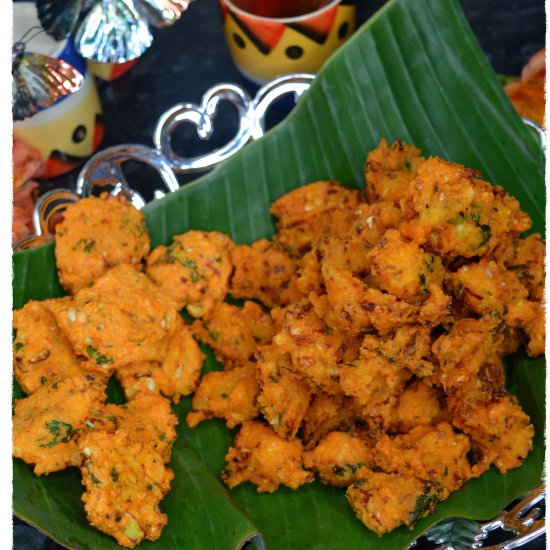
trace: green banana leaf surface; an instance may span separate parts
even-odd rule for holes
[[[326,64],[307,93],[285,121],[212,172],[177,191],[146,206],[145,214],[153,245],[168,243],[173,235],[195,228],[227,232],[237,243],[248,243],[273,234],[273,222],[268,210],[271,202],[289,190],[318,179],[333,179],[354,187],[364,186],[363,168],[366,152],[376,146],[380,138],[404,140],[416,145],[427,155],[436,155],[479,170],[488,181],[500,184],[519,200],[524,210],[532,216],[534,231],[543,232],[545,207],[544,162],[539,145],[513,109],[478,44],[456,0],[391,0]],[[433,524],[447,517],[487,519],[498,513],[506,504],[540,484],[544,457],[544,359],[530,359],[520,352],[507,361],[508,385],[532,420],[536,430],[534,449],[521,467],[502,476],[493,468],[439,505],[435,514],[420,521],[413,529],[401,528],[379,538],[357,521],[341,490],[315,482],[294,492],[284,487],[272,494],[258,494],[248,482],[229,492],[219,479],[226,452],[235,434],[219,420],[206,421],[191,431],[184,422],[191,402],[185,398],[174,409],[180,420],[171,466],[176,471],[171,491],[160,506],[170,519],[159,541],[142,543],[142,548],[169,549],[237,549],[259,532],[269,550],[374,548],[392,550],[404,548]],[[13,478],[13,512],[67,547],[78,549],[116,549],[116,542],[88,525],[80,498],[83,490],[78,470],[72,469],[38,478],[27,465],[15,459]],[[14,254],[14,307],[19,308],[30,299],[42,299],[64,295],[56,274],[53,244]],[[221,368],[207,349],[206,371]],[[24,395],[15,382],[14,399]]]

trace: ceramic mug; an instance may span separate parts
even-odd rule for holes
[[[102,110],[94,78],[88,70],[84,59],[76,52],[72,38],[57,42],[43,31],[31,39],[26,45],[27,51],[34,52],[65,60],[83,74],[84,80],[80,90],[59,100],[52,106],[40,110],[33,116],[24,120],[14,122],[13,133],[14,137],[39,150],[46,165],[45,178],[56,177],[72,170],[81,164],[96,151],[103,136]],[[13,3],[13,40],[16,41],[30,29],[40,25],[34,2],[20,1]]]
[[[354,0],[273,0],[219,0],[225,35],[231,55],[239,71],[247,78],[256,84],[262,85],[280,75],[296,73],[316,73],[327,58],[350,37],[355,29],[356,21],[356,9]]]

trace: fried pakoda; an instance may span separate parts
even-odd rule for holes
[[[435,511],[437,499],[432,488],[427,484],[412,476],[404,474],[390,474],[366,471],[361,471],[364,475],[347,489],[346,496],[350,505],[360,521],[373,531],[380,536],[394,529],[400,525],[412,526],[420,519]]]
[[[245,361],[251,358],[258,345],[270,343],[273,336],[273,325],[270,315],[264,311],[257,303],[248,300],[242,308],[226,303],[217,304],[206,317],[194,322],[192,326],[193,332],[198,339],[212,347],[218,360],[222,362],[237,361]]]
[[[156,247],[147,258],[147,275],[166,293],[175,301],[178,310],[186,307],[188,312],[194,317],[202,317],[210,312],[215,305],[223,301],[229,288],[229,279],[233,269],[230,260],[230,252],[234,244],[227,235],[214,231],[210,232],[193,230],[174,237],[173,242],[169,247],[163,246]]]
[[[318,473],[322,482],[327,484],[346,487],[357,480],[360,473],[360,468],[372,466],[372,452],[370,447],[365,441],[344,432],[333,431],[324,437],[313,450],[304,453],[304,466]]]
[[[84,506],[89,522],[100,530],[115,538],[121,546],[132,548],[146,539],[153,541],[158,538],[167,522],[167,516],[159,510],[159,503],[168,492],[173,478],[173,471],[164,465],[162,458],[150,443],[133,439],[129,433],[124,430],[118,430],[115,434],[101,433],[89,433],[81,438],[79,447],[84,461],[82,468],[82,482],[86,489],[82,496]]]
[[[176,328],[171,338],[167,340],[165,351],[158,361],[146,361],[120,366],[116,369],[116,376],[121,384],[127,399],[131,399],[140,394],[161,394],[172,399],[177,404],[182,396],[190,395],[197,388],[205,356],[194,339],[190,329],[178,314],[175,320]]]
[[[521,409],[516,399],[512,396],[507,395],[486,405],[482,405],[451,397],[449,399],[449,409],[453,418],[453,424],[466,433],[475,442],[481,447],[483,459],[477,466],[476,471],[478,476],[492,463],[503,473],[520,465],[533,447],[534,428],[529,418]]]
[[[67,378],[86,374],[86,370],[73,352],[71,345],[60,330],[51,312],[44,306],[44,302],[30,301],[21,309],[14,312],[13,319],[13,327],[16,332],[13,344],[14,374],[24,392],[30,394],[42,387]]]
[[[340,394],[336,395],[330,395],[323,392],[317,392],[312,395],[310,403],[303,420],[301,430],[306,450],[310,450],[315,447],[322,438],[330,432],[337,431],[350,430],[354,425],[357,419],[357,413],[352,404],[352,398]]]
[[[271,205],[271,212],[278,220],[276,225],[277,233],[274,237],[274,241],[280,245],[285,251],[292,255],[299,255],[309,250],[322,234],[330,232],[332,223],[331,213],[337,210],[353,210],[361,201],[361,192],[348,189],[335,182],[329,181],[319,181],[298,188],[286,194]]]
[[[65,300],[49,301],[47,305],[54,315],[58,324],[78,355],[84,356],[106,373],[110,373],[118,366],[140,361],[155,360],[162,355],[166,341],[175,333],[177,313],[171,300],[166,296],[143,274],[138,272],[130,266],[124,264],[113,268],[100,278],[92,287],[81,289],[70,302]]]
[[[338,362],[344,353],[345,341],[343,335],[332,330],[319,318],[313,310],[313,306],[305,299],[286,308],[283,321],[283,328],[273,339],[274,344],[284,353],[289,353],[291,360],[291,370],[303,379],[313,389],[320,389],[328,393],[340,393],[338,384],[339,376]]]
[[[481,179],[480,174],[474,170],[435,157],[429,159],[419,167],[416,179],[411,183],[405,196],[400,202],[405,218],[400,228],[401,233],[434,253],[450,258],[461,257],[487,256],[502,242],[511,241],[531,226],[531,221],[527,214],[520,210],[519,203],[500,187],[491,185]]]
[[[425,160],[421,155],[420,150],[401,141],[395,141],[390,147],[385,139],[381,139],[376,149],[368,152],[365,168],[368,201],[372,203],[386,201],[398,204],[407,191],[411,182],[416,176],[419,167]]]
[[[435,426],[420,425],[412,429],[409,433],[392,437],[387,435],[382,436],[375,446],[373,451],[374,461],[379,468],[386,473],[405,474],[411,475],[435,487],[437,496],[441,500],[447,498],[450,493],[457,490],[473,476],[472,469],[467,458],[470,447],[470,441],[466,435],[455,433],[451,425],[446,422],[442,422]]]
[[[74,294],[95,281],[111,267],[121,264],[128,264],[137,267],[145,256],[149,253],[150,243],[142,212],[138,210],[121,197],[116,197],[103,193],[100,198],[92,197],[85,198],[69,206],[63,213],[63,220],[57,225],[55,234],[56,248],[56,260],[60,281],[69,293]]]
[[[96,382],[91,375],[64,379],[51,385],[44,386],[36,391],[29,397],[17,400],[14,407],[13,426],[13,456],[23,459],[26,463],[35,465],[33,472],[37,475],[47,474],[71,466],[79,466],[81,461],[78,449],[77,439],[81,431],[85,429],[85,422],[92,409],[105,400],[104,385]]]
[[[275,432],[280,436],[289,440],[294,439],[308,408],[311,396],[311,392],[308,385],[290,370],[290,356],[271,346],[262,346],[256,353],[257,363],[256,376],[259,390],[257,400],[261,413]]]
[[[230,260],[234,268],[233,274],[231,279],[230,292],[235,298],[252,299],[257,299],[269,308],[279,305],[281,294],[288,284],[296,268],[295,261],[271,242],[265,239],[261,239],[250,246],[243,245],[235,246],[230,252]]]
[[[94,426],[92,431],[102,432],[103,431],[111,433],[117,430],[121,429],[127,432],[133,441],[139,441],[149,444],[162,458],[166,463],[170,461],[171,449],[176,437],[175,427],[178,422],[176,415],[171,412],[170,403],[167,399],[160,396],[144,395],[133,399],[124,405],[107,404],[95,411],[90,420]],[[92,427],[88,422],[88,427]]]
[[[389,431],[393,433],[407,433],[419,425],[434,425],[444,421],[451,422],[450,414],[447,412],[444,400],[444,395],[434,386],[429,385],[421,380],[413,380],[403,391],[398,397],[396,404],[391,413],[391,419],[389,425]]]
[[[273,492],[282,484],[294,489],[306,483],[313,481],[313,474],[303,469],[303,449],[299,440],[288,441],[278,436],[268,427],[259,422],[244,422],[226,456],[227,465],[221,476],[230,489],[247,480],[256,485],[258,492]]]
[[[258,390],[255,371],[256,367],[255,363],[246,362],[227,371],[219,372],[215,371],[207,373],[202,379],[192,399],[192,411],[186,416],[187,424],[192,428],[202,421],[209,418],[224,418],[228,428],[232,428],[248,420],[253,419],[259,415],[259,408],[256,402],[256,397]]]

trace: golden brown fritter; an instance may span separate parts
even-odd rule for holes
[[[444,395],[434,386],[429,385],[421,380],[415,380],[408,385],[398,397],[395,408],[391,410],[391,419],[389,425],[389,431],[395,433],[407,433],[417,426],[422,425],[434,425],[444,421],[451,422],[450,416],[446,409]]]
[[[452,492],[457,490],[473,476],[472,469],[467,458],[470,447],[469,438],[463,434],[455,433],[451,425],[446,422],[442,422],[435,426],[420,425],[412,429],[409,433],[392,437],[385,435],[376,443],[373,454],[376,465],[386,473],[408,474],[434,486],[439,499],[445,499]]]
[[[353,210],[361,201],[361,191],[348,189],[333,181],[318,181],[293,190],[274,202],[271,207],[271,212],[278,220],[276,225],[277,233],[274,237],[274,241],[280,245],[285,251],[292,255],[299,255],[309,250],[322,234],[330,231],[333,222],[331,213],[336,210]],[[340,225],[339,218],[336,223]]]
[[[430,285],[437,285],[441,287],[444,277],[444,271],[441,260],[438,256],[424,251],[418,244],[405,238],[396,229],[389,229],[372,249],[370,256],[372,263],[370,285],[411,303],[423,302],[429,292]]]
[[[368,153],[365,168],[365,173],[367,185],[367,193],[369,202],[389,201],[398,204],[405,194],[411,182],[416,176],[419,167],[425,160],[421,155],[420,150],[399,140],[393,142],[390,147],[383,137],[376,148]]]
[[[454,398],[449,398],[449,409],[453,418],[453,424],[463,431],[482,448],[483,460],[477,465],[477,474],[482,473],[492,462],[503,474],[511,469],[519,467],[533,446],[534,429],[529,418],[523,411],[514,397],[507,395],[485,406]]]
[[[520,210],[519,203],[500,187],[491,185],[481,179],[479,172],[435,157],[429,159],[419,167],[417,176],[400,203],[405,219],[400,228],[401,233],[424,247],[430,251],[450,258],[460,256],[468,258],[476,256],[485,256],[492,252],[501,241],[515,238],[530,227],[531,222],[527,214]]]
[[[198,386],[203,363],[205,357],[193,337],[190,329],[178,314],[175,320],[176,327],[172,336],[167,340],[165,349],[158,361],[148,361],[132,363],[118,367],[116,371],[116,375],[121,384],[127,399],[131,399],[140,394],[161,394],[172,399],[173,403],[178,403],[181,396],[190,395]]]
[[[186,416],[187,424],[192,428],[202,421],[209,418],[224,418],[228,428],[232,428],[248,420],[253,419],[259,415],[259,408],[256,402],[256,397],[258,390],[255,371],[256,367],[255,363],[246,362],[227,371],[219,372],[215,371],[207,373],[202,379],[192,399],[192,411]]]
[[[353,397],[363,420],[367,423],[371,434],[377,434],[385,432],[388,428],[388,423],[391,416],[391,411],[395,406],[398,396],[402,391],[406,382],[412,377],[412,372],[396,363],[392,363],[383,357],[375,353],[364,351],[356,361],[339,365],[339,383],[340,389],[344,394]]]
[[[101,276],[111,267],[121,264],[127,264],[138,267],[145,256],[149,253],[150,243],[142,212],[138,210],[122,197],[115,197],[104,192],[99,198],[93,197],[84,198],[68,207],[63,214],[63,220],[57,225],[55,234],[56,248],[56,260],[60,281],[68,292],[73,294],[86,287]]]
[[[96,410],[89,419],[93,425],[87,422],[88,428],[98,431],[112,432],[121,429],[125,430],[134,441],[141,441],[151,445],[156,452],[163,458],[164,462],[170,462],[171,448],[176,438],[175,426],[178,422],[176,415],[171,412],[170,403],[165,397],[150,395],[143,395],[135,398],[124,405],[107,404]]]
[[[142,361],[155,360],[162,355],[166,342],[176,330],[176,319],[178,315],[171,300],[167,297],[143,274],[138,272],[128,265],[122,265],[112,268],[91,287],[82,289],[71,301],[48,302],[49,309],[53,312],[58,324],[78,355],[85,356],[100,369],[109,374],[117,366]]]
[[[504,269],[499,268],[496,262],[491,260],[482,260],[478,263],[464,265],[453,274],[449,278],[454,290],[455,295],[466,303],[471,310],[480,315],[491,315],[502,318],[512,303],[528,298],[528,291],[521,283],[515,274]]]
[[[86,374],[86,370],[73,352],[71,345],[60,330],[51,312],[44,306],[44,302],[30,301],[22,308],[13,313],[13,327],[16,332],[13,344],[14,374],[21,387],[27,394],[31,394],[43,386],[71,377]]]
[[[235,246],[230,253],[230,260],[234,268],[233,274],[231,279],[230,292],[234,298],[257,299],[267,307],[272,308],[279,304],[281,294],[288,284],[296,268],[296,262],[273,243],[265,239],[261,239],[250,246],[243,245]]]
[[[345,487],[357,480],[361,467],[372,466],[372,452],[370,446],[363,440],[344,432],[334,431],[324,437],[313,450],[304,453],[304,466],[318,473],[322,482],[327,484]]]
[[[101,433],[89,433],[81,438],[79,446],[84,462],[82,468],[82,482],[86,489],[82,496],[86,513],[89,521],[92,525],[116,539],[121,546],[132,548],[146,539],[153,541],[158,539],[167,521],[167,516],[159,510],[159,503],[169,490],[173,475],[172,470],[164,466],[163,460],[150,443],[134,439],[126,430],[118,430],[115,434]]]
[[[350,505],[360,521],[373,531],[380,536],[394,529],[400,525],[412,526],[420,519],[435,511],[437,498],[429,485],[412,476],[404,474],[392,474],[364,471],[364,476],[348,488],[346,496]]]
[[[382,336],[367,334],[363,339],[361,348],[363,352],[370,352],[385,358],[389,363],[398,365],[409,370],[419,377],[429,376],[434,370],[434,358],[431,352],[431,341],[430,328],[416,325],[408,325],[396,329]]]
[[[229,279],[233,269],[230,260],[230,252],[234,244],[227,235],[214,231],[210,232],[193,230],[173,237],[173,242],[169,247],[163,246],[156,247],[147,258],[147,275],[166,293],[175,301],[179,311],[184,306],[193,317],[201,317],[209,313],[215,305],[223,301],[229,288]]]
[[[495,256],[500,266],[516,274],[524,287],[528,289],[530,299],[538,302],[542,301],[544,292],[545,268],[544,264],[545,254],[545,243],[540,234],[536,233],[522,239],[517,239],[513,241],[511,245],[500,248],[495,251]]]
[[[290,371],[290,357],[288,353],[282,353],[276,348],[272,346],[263,346],[256,351],[257,364],[256,375],[259,391],[257,400],[261,413],[275,432],[286,439],[292,440],[299,429],[310,402],[311,392],[308,385],[295,374]]]
[[[247,480],[256,485],[258,492],[273,492],[282,484],[294,489],[306,483],[313,481],[313,474],[303,469],[303,449],[299,440],[288,441],[280,437],[268,427],[259,422],[244,422],[226,456],[227,465],[221,476],[230,489]]]
[[[14,407],[13,426],[13,456],[22,459],[29,464],[34,464],[34,474],[39,475],[46,474],[72,466],[79,466],[81,460],[78,450],[77,439],[81,431],[85,429],[85,422],[92,408],[96,407],[105,399],[104,385],[95,382],[92,376],[67,378],[51,385],[40,388],[29,397],[17,400]]]
[[[481,320],[469,319],[463,319],[456,322],[448,334],[441,336],[433,343],[432,350],[438,362],[439,366],[433,378],[436,383],[441,384],[447,394],[452,394],[469,384],[471,380],[475,378],[482,365],[493,355],[493,339],[488,325]]]
[[[252,357],[257,346],[269,343],[273,336],[273,325],[270,315],[263,310],[261,306],[254,302],[248,300],[242,308],[226,303],[217,304],[209,314],[202,319],[195,321],[192,326],[193,332],[198,339],[212,347],[219,362],[238,361],[245,361]]]
[[[345,351],[345,339],[343,335],[330,329],[324,322],[313,310],[313,306],[306,299],[287,307],[284,316],[282,330],[274,337],[273,342],[282,353],[289,353],[291,358],[291,369],[314,389],[320,389],[328,393],[339,393],[338,380],[338,364]]]

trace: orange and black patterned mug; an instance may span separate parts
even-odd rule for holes
[[[355,29],[356,21],[356,9],[354,0],[219,0],[220,4],[224,30],[231,55],[239,71],[247,78],[257,84],[262,85],[280,75],[295,73],[316,73],[327,58],[350,37]]]

